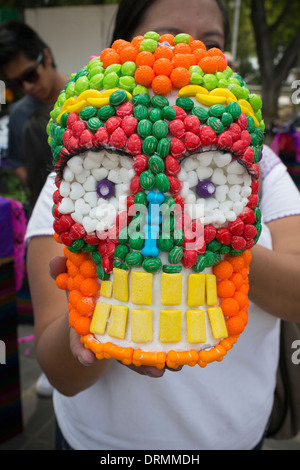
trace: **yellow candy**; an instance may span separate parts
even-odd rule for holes
[[[230,90],[223,88],[217,88],[211,91],[210,91],[209,95],[212,96],[226,97],[226,99],[230,98],[234,101],[238,101],[237,100],[235,96]]]
[[[118,268],[114,268],[113,271],[113,296],[115,299],[123,302],[127,302],[129,298],[128,275],[128,271],[123,270]]]
[[[127,321],[128,311],[128,307],[119,305],[113,305],[112,307],[108,330],[108,335],[115,338],[122,339],[125,337]]]
[[[131,309],[131,340],[136,343],[143,343],[152,341],[152,310],[148,309]]]
[[[110,97],[110,95],[114,92],[118,90],[120,90],[120,88],[116,88],[118,87],[106,90],[103,91],[102,94],[103,97]],[[124,90],[122,90],[126,92],[128,100],[132,100],[132,96],[128,91]]]
[[[187,85],[179,90],[178,95],[179,97],[186,96],[195,96],[200,93],[201,94],[207,95],[209,94],[208,90],[201,86],[197,85]]]
[[[112,286],[113,286],[111,281],[102,281],[101,284],[100,292],[100,296],[108,298],[111,298],[112,294]]]
[[[111,305],[103,302],[98,302],[95,307],[95,308],[90,328],[91,333],[103,335],[105,332],[107,323],[111,309]]]
[[[249,102],[244,99],[240,99],[239,98],[238,103],[241,107],[242,108],[247,109],[247,112],[253,114],[254,114],[253,108],[252,107]]]
[[[131,287],[131,303],[138,305],[151,305],[152,301],[152,281],[153,275],[150,273],[138,272],[136,271],[132,273],[131,282],[132,282]]]
[[[96,106],[94,107],[100,108],[106,105],[109,105],[109,97],[93,98],[92,96],[91,98],[87,98],[86,100],[89,105]]]
[[[217,289],[216,276],[212,274],[206,274],[206,290],[207,304],[211,306],[213,305],[217,305],[218,301],[217,293]]]
[[[182,296],[182,274],[174,273],[175,274],[162,273],[161,284],[161,303],[166,306],[179,305],[181,304]]]
[[[188,298],[187,302],[189,307],[195,307],[204,305],[205,299],[205,274],[199,273],[201,274],[190,274],[188,280]]]
[[[221,96],[217,96],[201,94],[197,94],[196,96],[196,100],[201,104],[205,106],[209,107],[215,104],[224,104],[226,101],[226,97]]]
[[[104,95],[99,91],[97,90],[93,90],[89,89],[90,90],[86,90],[80,94],[77,98],[78,101],[86,100],[88,98],[100,98]]]
[[[160,315],[160,342],[164,343],[168,343],[179,342],[181,339],[181,310],[161,310]]]
[[[188,340],[189,344],[202,343],[206,342],[206,329],[205,314],[204,310],[188,310],[186,314],[187,318],[187,330]]]
[[[220,339],[228,337],[228,334],[222,309],[219,307],[215,307],[213,308],[208,308],[208,313],[212,329],[213,335],[215,339]]]
[[[73,112],[79,114],[82,109],[88,105],[87,101],[83,100],[81,101],[75,103],[75,104],[66,107],[68,112]]]

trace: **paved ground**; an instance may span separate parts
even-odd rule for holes
[[[36,393],[35,388],[35,384],[41,372],[36,360],[34,346],[32,342],[20,343],[19,351],[22,395],[22,402],[24,429],[23,433],[0,445],[0,450],[52,450],[54,447],[54,427],[55,423],[52,402],[50,398],[39,398]],[[283,441],[266,440],[263,450],[300,450],[300,433],[295,440]],[[32,326],[28,325],[19,326],[19,336],[20,338],[29,336],[33,334]]]

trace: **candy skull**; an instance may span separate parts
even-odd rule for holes
[[[177,367],[184,364],[205,366],[210,362],[222,360],[244,330],[248,317],[248,275],[252,249],[261,232],[258,194],[259,172],[264,125],[261,115],[261,99],[250,92],[243,80],[228,67],[222,52],[215,48],[207,51],[203,43],[186,34],[160,36],[153,31],[127,42],[120,39],[97,57],[92,57],[86,67],[71,76],[52,111],[48,129],[57,174],[53,208],[55,239],[64,246],[68,272],[57,277],[57,286],[69,291],[69,321],[87,348],[91,349],[99,359],[112,357],[127,364]]]

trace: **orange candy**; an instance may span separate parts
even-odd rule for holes
[[[88,259],[87,255],[84,253],[70,253],[69,256],[70,261],[75,265],[75,266],[80,267],[80,266],[84,261]]]
[[[85,279],[85,277],[80,273],[78,273],[74,278],[74,289],[78,290],[79,292],[80,290],[80,288],[82,283]]]
[[[69,302],[75,309],[78,302],[82,297],[82,295],[80,291],[78,290],[72,290],[69,294]]]
[[[193,52],[198,49],[202,49],[202,50],[206,51],[206,47],[204,43],[202,41],[198,40],[194,40],[189,43],[189,45],[192,52]]]
[[[215,57],[213,56],[218,56],[223,57],[223,52],[219,49],[215,47],[211,48],[207,51],[208,56]]]
[[[86,278],[93,278],[97,276],[97,274],[96,267],[92,260],[87,260],[83,262],[80,267],[80,273]]]
[[[217,278],[224,280],[228,279],[232,276],[233,272],[233,268],[231,264],[227,261],[221,261],[218,265],[214,266],[213,271]]]
[[[197,58],[198,62],[202,59],[202,58],[207,57],[207,53],[206,50],[200,48],[195,50],[194,49],[193,53],[196,58]]]
[[[173,51],[167,46],[162,45],[155,50],[154,55],[155,59],[166,58],[170,60],[172,60],[172,59],[174,55]]]
[[[81,292],[84,296],[88,296],[88,297],[92,296],[96,296],[99,290],[99,285],[96,279],[90,278],[88,278],[83,281],[80,288]]]
[[[180,44],[176,44],[173,50],[174,54],[190,54],[192,51],[190,46],[188,45],[190,44],[182,43],[178,43]]]
[[[244,279],[241,273],[233,273],[230,279],[234,284],[236,289],[239,290],[243,284]]]
[[[128,42],[122,39],[118,39],[114,41],[111,47],[113,49],[118,53],[119,53],[119,51],[121,47],[121,46],[125,46],[129,44]]]
[[[56,278],[56,284],[58,288],[63,290],[67,290],[67,287],[69,276],[67,273],[60,273]]]
[[[178,53],[179,54],[175,54],[173,58],[173,64],[175,68],[178,67],[182,67],[188,69],[190,66],[191,65],[189,55]]]
[[[163,42],[168,42],[172,47],[174,44],[174,36],[171,34],[163,34],[162,36],[161,34],[160,40],[161,44]]]
[[[238,314],[240,309],[239,303],[233,298],[227,298],[223,300],[220,305],[222,309],[224,315],[229,317],[234,316]]]
[[[233,282],[228,280],[223,280],[217,283],[217,291],[218,297],[224,298],[233,297],[235,293],[235,287]]]
[[[170,76],[171,73],[173,69],[173,67],[172,63],[169,59],[165,58],[161,58],[157,60],[156,60],[153,66],[153,71],[154,71],[156,75],[163,75]]]
[[[90,329],[91,319],[87,317],[86,317],[81,316],[77,318],[74,323],[74,328],[79,335],[84,336],[89,334],[90,333]]]
[[[129,45],[121,48],[119,52],[119,54],[121,58],[121,63],[125,63],[127,61],[131,61],[135,62],[138,52],[137,48],[130,44]]]
[[[100,56],[100,58],[103,63],[104,68],[106,68],[110,65],[115,64],[121,64],[121,58],[119,54],[112,48],[107,48],[103,50]]]
[[[86,316],[91,315],[94,311],[95,307],[95,303],[94,299],[90,297],[82,296],[78,301],[76,304],[76,308],[79,314]]]
[[[143,86],[147,87],[151,86],[153,80],[155,75],[153,69],[149,66],[145,65],[141,65],[143,66],[138,67],[135,73],[135,79],[137,83]]]
[[[233,296],[236,301],[238,302],[239,306],[241,309],[247,306],[248,302],[249,302],[248,297],[244,292],[240,291],[236,291]]]
[[[158,75],[153,79],[152,83],[152,87],[153,91],[155,94],[165,96],[169,94],[172,89],[172,83],[168,76],[162,75]]]
[[[69,323],[71,327],[74,327],[75,322],[80,316],[80,315],[75,309],[71,309],[69,313]]]
[[[245,324],[240,316],[235,316],[230,318],[226,321],[226,325],[229,335],[235,335],[233,336],[239,335],[244,331],[245,325]]]
[[[241,272],[244,268],[245,264],[244,260],[242,256],[238,256],[234,257],[234,256],[229,259],[229,260],[233,267],[233,271],[236,272]]]
[[[132,39],[131,44],[136,47],[139,47],[141,42],[144,40],[144,36],[136,36],[136,37]]]
[[[143,52],[139,52],[136,57],[136,63],[137,67],[139,67],[145,65],[150,66],[148,67],[153,67],[155,61],[155,57],[154,56],[151,52],[147,51],[141,51]]]
[[[189,83],[191,74],[190,73],[186,68],[180,67],[176,67],[172,72],[170,76],[173,85],[177,88],[181,88],[188,85]]]

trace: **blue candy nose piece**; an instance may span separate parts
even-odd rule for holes
[[[159,192],[154,192],[152,191],[147,194],[147,199],[149,203],[147,224],[143,228],[145,235],[145,243],[144,247],[142,251],[143,256],[148,257],[157,257],[159,254],[159,250],[157,247],[157,241],[159,233],[159,226],[161,222],[162,217],[160,211],[160,205],[164,202],[165,198],[164,194]]]

